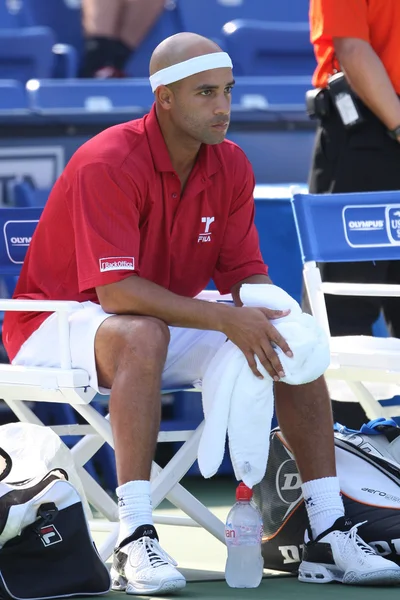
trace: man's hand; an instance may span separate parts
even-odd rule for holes
[[[270,321],[288,315],[290,310],[282,311],[265,308],[258,308],[242,307],[225,313],[224,322],[221,329],[227,336],[244,354],[250,367],[255,375],[259,378],[263,377],[257,368],[255,356],[259,358],[262,365],[275,381],[279,381],[285,374],[278,357],[274,350],[274,346],[278,346],[286,354],[291,357],[292,353],[287,343]]]

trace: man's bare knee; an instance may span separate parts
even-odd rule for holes
[[[166,359],[170,337],[169,327],[162,321],[152,317],[140,317],[125,315],[116,315],[109,318],[102,324],[97,333],[95,343],[96,364],[100,385],[110,388],[118,370],[131,368],[135,364],[135,370],[140,369],[141,373],[149,372],[154,374],[161,373]]]

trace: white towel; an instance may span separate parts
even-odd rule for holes
[[[273,380],[257,360],[258,368],[265,378],[261,380],[254,376],[242,352],[229,340],[218,351],[208,367],[203,379],[202,390],[205,425],[200,442],[198,454],[198,463],[202,475],[207,478],[213,476],[217,471],[223,459],[226,437],[228,433],[230,455],[237,480],[243,480],[248,487],[252,487],[261,481],[265,473],[269,449],[269,437],[274,407]],[[328,337],[318,325],[313,317],[302,312],[298,303],[279,287],[267,284],[246,284],[241,287],[240,296],[244,305],[249,306],[284,310],[290,308],[290,314],[274,321],[274,325],[286,340],[293,353],[293,358],[289,358],[278,347],[276,351],[286,374],[282,381],[293,385],[311,382],[324,373],[330,363],[330,357]]]

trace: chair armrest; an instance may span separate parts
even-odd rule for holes
[[[75,301],[32,300],[6,299],[0,299],[0,311],[7,311],[42,312],[53,312],[57,314],[59,337],[60,359],[60,365],[62,369],[71,369],[70,339],[69,330],[68,314],[74,310],[81,309],[83,304]]]
[[[36,312],[70,312],[82,307],[81,303],[74,301],[38,300],[1,299],[0,300],[0,311],[13,311]]]
[[[382,284],[367,284],[347,283],[325,282],[321,284],[321,291],[326,294],[339,295],[357,296],[400,297],[400,285]]]
[[[68,44],[59,43],[54,45],[52,49],[54,59],[54,65],[52,77],[55,78],[74,78],[77,76],[79,59],[77,51],[73,46]]]

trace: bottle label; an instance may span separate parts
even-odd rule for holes
[[[242,545],[249,546],[259,544],[261,543],[263,534],[263,528],[262,524],[259,526],[245,526],[247,525],[236,526],[231,523],[227,523],[225,529],[225,540],[227,545],[231,546]]]

